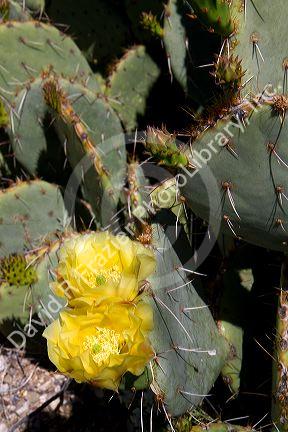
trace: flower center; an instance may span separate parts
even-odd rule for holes
[[[105,328],[98,328],[97,326],[95,335],[88,336],[84,339],[83,346],[83,350],[89,350],[95,363],[99,366],[107,361],[111,355],[115,354],[119,354],[120,350],[120,335],[113,330]]]
[[[119,267],[115,265],[109,269],[105,269],[90,271],[85,275],[85,277],[91,287],[100,286],[104,285],[108,282],[113,282],[118,283],[121,277],[121,274],[119,270]]]

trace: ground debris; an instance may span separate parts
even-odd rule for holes
[[[48,402],[47,406],[43,406],[43,414],[47,413],[50,417],[57,411],[57,416],[63,416],[63,421],[68,418],[71,413],[71,403],[70,399],[71,395],[66,395],[62,391],[68,379],[61,374],[47,370],[39,366],[35,360],[25,357],[23,353],[13,349],[9,349],[2,347],[0,350],[0,432],[6,432],[14,430],[20,432],[27,430],[28,424],[31,420],[30,416],[37,410],[41,409],[44,404]],[[54,395],[57,398],[53,399]],[[14,427],[19,424],[17,428]]]

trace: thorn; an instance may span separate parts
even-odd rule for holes
[[[279,217],[277,220],[276,218],[275,224],[276,226],[280,226],[285,233],[286,233],[286,229],[284,227],[283,222]]]
[[[171,420],[169,415],[168,417],[168,414],[165,408],[165,406],[163,402],[162,403],[162,407],[165,414],[166,419],[167,419],[170,426],[172,432],[176,432],[173,426]]]
[[[29,66],[23,62],[21,62],[21,65],[25,70],[30,77],[34,77],[36,75],[34,74],[38,72],[36,69],[35,69]]]
[[[80,64],[78,63],[76,67],[75,74],[77,76],[79,72]]]
[[[185,333],[187,337],[193,345],[193,341],[190,335],[184,326],[178,318],[168,306],[159,298],[153,293],[153,298],[163,307],[173,316]]]
[[[23,147],[19,137],[17,136],[14,137],[15,142],[17,142],[19,146],[21,151],[23,150]]]
[[[21,100],[18,108],[18,112],[17,112],[19,116],[21,116],[21,112],[26,99],[27,93],[28,95],[28,90],[26,89]]]
[[[210,397],[213,395],[211,394],[206,395],[204,394],[197,394],[186,391],[180,390],[178,390],[180,394],[183,394],[195,397],[195,396],[198,397]]]
[[[286,162],[278,155],[275,149],[275,148],[274,144],[270,143],[268,145],[268,150],[275,155],[279,163],[282,163],[287,169],[288,167],[288,166]]]
[[[9,113],[11,128],[13,135],[15,135],[15,127],[14,122],[13,111],[11,108]]]
[[[236,233],[233,225],[230,219],[227,215],[223,215],[225,216],[223,217],[225,222],[226,222],[229,228],[233,234],[236,238],[240,238],[239,237]]]
[[[227,145],[226,143],[224,147],[227,148],[228,151],[237,159],[238,159],[238,155],[234,149],[232,147],[229,142],[228,140]]]
[[[167,294],[169,294],[177,290],[187,286],[187,285],[191,284],[191,283],[190,279],[188,282],[184,284],[179,286],[179,287],[174,288],[167,291],[166,290]]]
[[[153,432],[153,405],[151,406],[150,415],[150,432]]]
[[[141,428],[141,432],[144,432],[143,416],[143,403],[144,393],[142,390],[141,397],[140,410],[140,414]]]
[[[8,91],[4,89],[1,87],[0,88],[0,92],[5,93],[9,95],[14,95],[14,93],[10,91]]]
[[[233,210],[238,218],[241,219],[239,214],[238,213],[236,209],[234,198],[233,198],[231,190],[232,186],[230,182],[224,181],[226,182],[222,182],[222,188],[227,192],[228,198],[233,209]]]
[[[188,273],[195,274],[195,275],[207,277],[207,274],[205,274],[197,272],[187,269],[183,267],[178,266],[177,265],[176,270],[181,270]]]
[[[35,49],[39,49],[39,47],[43,46],[43,43],[42,42],[30,41],[26,39],[22,36],[20,36],[19,39],[19,41],[25,45],[29,46]]]
[[[171,84],[173,83],[173,74],[171,64],[171,58],[169,54],[168,53],[167,58],[168,68],[170,76]]]
[[[254,338],[254,340],[263,350],[271,359],[277,363],[279,362],[275,359],[276,358],[272,356],[259,342]]]
[[[254,78],[254,75],[253,75],[245,81],[241,86],[240,88],[242,89],[246,87],[245,86]]]
[[[207,305],[202,305],[204,306],[187,307],[183,308],[183,312],[194,310],[205,309],[205,308],[209,308],[209,306]]]
[[[67,158],[67,138],[65,138],[63,145],[64,153]]]
[[[266,418],[269,413],[268,411],[257,423],[252,426],[252,430],[254,430],[258,424],[259,424]]]
[[[63,53],[63,49],[58,46],[58,45],[51,41],[51,39],[47,39],[47,44],[56,51],[57,55],[58,54],[60,53],[56,50],[58,50]]]
[[[196,68],[201,69],[199,68],[203,68],[214,67],[214,63],[210,63],[212,64],[206,64],[197,66]]]
[[[177,213],[177,215],[175,227],[175,236],[177,240],[178,237],[178,229],[179,217],[182,207],[181,209],[181,205],[180,204],[179,209]]]
[[[263,62],[265,62],[264,58],[259,47],[258,43],[254,45],[256,46],[256,48],[258,51],[261,58]]]
[[[247,416],[243,416],[234,418],[226,419],[223,421],[226,423],[234,421],[236,421],[244,419],[249,418],[248,414]],[[253,427],[250,429],[252,430],[255,428]]]
[[[217,353],[216,349],[208,350],[204,350],[196,348],[187,348],[179,346],[174,346],[174,349],[186,352],[202,353],[206,353],[210,356],[215,356]]]

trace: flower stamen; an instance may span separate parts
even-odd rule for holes
[[[121,277],[121,273],[118,266],[114,266],[109,269],[102,269],[90,271],[88,271],[84,277],[86,282],[90,285],[91,289],[95,287],[95,284],[98,287],[110,282],[119,283]]]
[[[89,350],[95,363],[99,366],[106,362],[110,356],[115,354],[119,354],[121,346],[120,341],[120,335],[113,330],[105,328],[98,328],[97,326],[95,335],[86,336],[83,343],[83,351]]]

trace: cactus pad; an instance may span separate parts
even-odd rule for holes
[[[208,307],[201,300],[192,284],[188,281],[185,273],[181,268],[180,262],[167,237],[163,234],[162,229],[158,224],[153,226],[153,243],[157,249],[157,273],[148,279],[151,285],[151,295],[147,299],[154,309],[154,328],[150,337],[152,345],[156,353],[155,358],[151,366],[153,379],[151,387],[156,394],[157,399],[166,406],[167,412],[173,416],[181,415],[193,406],[197,406],[209,392],[220,372],[227,354],[227,347],[225,341],[218,333],[217,328]]]
[[[1,216],[0,221],[0,258],[12,254],[35,248],[42,244],[42,242],[51,240],[55,238],[55,234],[64,230],[67,223],[67,217],[66,212],[61,194],[57,187],[41,181],[35,181],[27,183],[21,183],[0,192],[0,212]]]
[[[264,87],[270,84],[279,91],[287,92],[287,87],[283,89],[287,83],[286,75],[288,66],[287,62],[288,54],[287,46],[284,35],[286,34],[286,20],[283,12],[286,8],[287,4],[285,0],[274,0],[272,9],[269,2],[260,0],[246,1],[246,14],[241,1],[237,0],[233,7],[239,14],[239,27],[236,37],[236,41],[234,51],[242,60],[243,71],[246,71],[245,80],[250,80],[243,90],[244,94],[250,93],[255,94],[263,91]]]
[[[272,105],[258,107],[247,120],[246,129],[239,117],[237,121],[234,117],[218,122],[215,128],[210,128],[195,141],[192,147],[192,157],[190,149],[185,153],[190,155],[192,165],[199,168],[186,174],[187,183],[181,191],[190,204],[194,212],[204,219],[208,220],[215,229],[219,230],[220,225],[225,231],[233,236],[240,237],[249,242],[276,250],[287,250],[287,212],[288,200],[286,195],[287,183],[287,171],[288,167],[286,146],[287,124],[283,119],[286,111],[285,104],[281,103],[282,108],[276,106],[283,96],[276,96]]]
[[[127,131],[130,131],[136,128],[139,120],[145,114],[147,107],[146,105],[150,90],[158,79],[160,72],[158,67],[146,51],[144,46],[138,46],[128,51],[116,66],[115,70],[109,78],[107,95],[110,100],[111,105],[117,112]]]
[[[6,98],[13,98],[16,91],[29,84],[32,79],[44,71],[52,69],[62,75],[83,83],[92,89],[98,91],[99,89],[97,82],[94,78],[89,66],[79,50],[72,40],[53,26],[35,21],[17,22],[19,21],[8,21],[10,22],[0,24],[0,40],[1,58],[0,67],[1,71],[0,76],[0,94]]]

